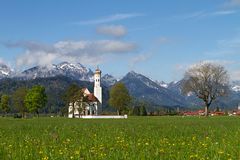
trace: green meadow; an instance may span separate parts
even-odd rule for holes
[[[22,160],[26,159],[56,160],[63,159],[67,160],[72,159],[117,159],[131,159],[167,159],[171,160],[176,159],[198,159],[202,160],[206,159],[213,160],[225,159],[230,160],[240,159],[240,117],[178,117],[130,117],[127,119],[90,119],[86,120],[82,119],[54,118],[40,118],[24,119],[0,118],[0,159]]]

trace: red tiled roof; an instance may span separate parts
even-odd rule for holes
[[[82,92],[83,92],[88,88],[82,88]]]
[[[95,95],[91,93],[87,95],[89,101],[92,102],[98,102],[100,101],[96,98],[98,97],[93,96]]]

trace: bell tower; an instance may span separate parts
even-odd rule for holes
[[[94,95],[99,101],[101,105],[102,103],[102,94],[101,79],[101,71],[97,66],[97,68],[94,74]]]

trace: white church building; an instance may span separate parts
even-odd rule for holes
[[[73,118],[73,113],[74,115],[74,117],[79,118],[80,116],[80,118],[84,116],[92,116],[92,115],[96,116],[102,113],[102,96],[101,77],[101,70],[98,68],[97,68],[94,74],[94,93],[91,93],[87,88],[83,88],[83,95],[88,99],[88,103],[85,102],[81,103],[75,102],[74,105],[74,112],[73,109],[73,105],[71,102],[69,105],[68,112],[68,116],[69,118]],[[85,108],[83,109],[79,110],[81,109],[79,108]],[[84,107],[82,106],[79,105],[84,105]]]

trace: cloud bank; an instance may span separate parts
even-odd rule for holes
[[[25,50],[24,53],[19,56],[16,61],[16,65],[20,67],[27,66],[36,65],[40,65],[44,66],[46,65],[50,65],[55,62],[66,61],[74,62],[78,62],[89,65],[94,65],[102,63],[108,56],[113,55],[124,54],[136,50],[136,44],[131,42],[127,42],[115,40],[106,40],[86,41],[83,40],[79,41],[60,41],[53,44],[45,44],[37,42],[26,41],[22,42],[10,43],[4,45],[11,48],[22,48]]]

